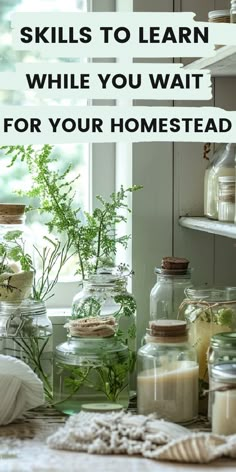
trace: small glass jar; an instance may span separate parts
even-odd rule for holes
[[[66,343],[61,344],[56,347],[54,362],[54,404],[57,409],[69,415],[83,410],[88,411],[108,411],[117,410],[128,407],[129,399],[129,354],[128,347],[123,344],[114,332],[112,317],[108,317],[100,318],[87,318],[79,320],[69,321],[69,328],[70,334]]]
[[[230,10],[216,10],[214,11],[210,11],[208,14],[208,20],[209,22],[218,23],[230,23]]]
[[[191,277],[191,271],[188,267],[189,262],[187,259],[170,257],[165,257],[162,261],[162,267],[154,269],[157,275],[157,281],[150,293],[150,320],[167,319],[177,319],[179,306],[185,297],[185,289],[192,286]]]
[[[30,366],[42,381],[44,385],[44,389],[47,400],[52,399],[52,355],[53,351],[52,338],[52,326],[51,322],[47,316],[46,307],[44,302],[29,300],[23,300],[20,304],[16,303],[0,302],[0,354],[8,355],[20,359]]]
[[[202,394],[202,391],[208,388],[208,377],[207,354],[211,338],[215,334],[223,332],[231,332],[236,326],[236,288],[232,287],[218,288],[205,288],[198,287],[186,290],[186,297],[179,309],[179,318],[187,321],[189,328],[189,338],[192,345],[196,347],[198,356],[199,366],[200,394]]]
[[[219,185],[219,177],[235,177],[235,162],[236,144],[232,143],[228,144],[221,144],[216,151],[205,172],[204,185],[204,215],[211,219],[218,220],[218,205],[219,201],[218,197]]]
[[[138,413],[146,415],[154,413],[160,418],[178,423],[186,423],[191,421],[198,416],[198,370],[197,355],[195,350],[188,341],[186,322],[173,320],[152,321],[146,337],[146,344],[138,352],[138,372],[137,383],[138,405]]]
[[[230,18],[231,23],[236,23],[236,2],[235,0],[231,0]]]
[[[234,222],[235,212],[235,177],[219,177],[219,190],[218,201],[219,199],[218,206],[218,217],[219,221],[230,222]]]
[[[72,319],[81,319],[86,317],[109,316],[113,316],[117,320],[119,327],[119,336],[122,342],[128,345],[130,357],[130,373],[134,372],[136,360],[136,303],[134,298],[127,290],[127,277],[122,275],[117,275],[109,273],[101,273],[89,277],[83,284],[83,288],[74,298],[72,304]]]
[[[213,433],[227,435],[232,434],[236,434],[236,332],[230,333],[222,333],[212,337],[208,356],[209,378],[210,382],[209,405],[209,417],[212,418],[212,427]]]

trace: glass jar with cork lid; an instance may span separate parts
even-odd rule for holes
[[[155,271],[157,275],[157,279],[156,283],[152,289],[150,295],[150,320],[167,319],[177,319],[178,309],[185,296],[185,289],[192,286],[191,277],[191,269],[188,269],[189,262],[186,258],[172,257],[164,257],[162,260],[161,268],[156,268]]]
[[[77,413],[81,410],[88,411],[107,411],[118,410],[128,407],[129,399],[129,354],[128,347],[124,345],[116,334],[116,321],[114,317],[95,317],[74,320],[70,320],[67,326],[69,330],[68,342],[56,346],[54,362],[54,404],[57,409],[67,414]]]
[[[146,415],[153,413],[157,414],[159,418],[178,423],[188,423],[198,416],[198,370],[197,355],[195,350],[190,344],[188,340],[188,335],[186,322],[175,320],[161,320],[150,322],[146,338],[146,344],[138,352],[138,375],[137,379],[138,413]]]

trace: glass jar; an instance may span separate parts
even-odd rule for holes
[[[121,341],[129,346],[130,362],[130,373],[134,372],[136,360],[136,303],[134,298],[127,290],[127,277],[108,273],[109,274],[97,274],[89,277],[88,281],[84,282],[83,290],[74,297],[72,305],[72,319],[79,319],[87,317],[108,316],[114,316],[119,325],[118,334]]]
[[[228,176],[235,177],[235,163],[236,144],[232,143],[230,144],[224,144],[219,147],[214,154],[212,159],[209,164],[205,172],[204,185],[204,215],[211,219],[218,220],[218,181],[219,177],[224,177]]]
[[[0,297],[1,301],[14,302],[18,302],[29,297],[31,292],[33,280],[33,272],[28,269],[25,272],[24,264],[21,263],[21,252],[20,248],[24,248],[25,254],[29,254],[32,259],[33,250],[32,239],[30,233],[24,224],[24,213],[25,205],[19,204],[0,204]]]
[[[227,435],[232,434],[236,434],[236,332],[230,333],[223,333],[213,336],[211,340],[211,344],[208,357],[209,375],[210,384],[209,403],[209,417],[212,418],[212,429],[215,434],[223,434]]]
[[[234,222],[235,212],[235,177],[219,177],[219,192],[218,201],[219,199],[218,206],[218,217],[219,221]]]
[[[154,269],[157,275],[157,281],[150,293],[150,320],[167,319],[177,319],[179,306],[185,297],[185,289],[192,286],[191,277],[191,272],[188,268],[189,260],[181,258],[168,257],[162,259],[162,267]]]
[[[189,338],[192,345],[196,347],[198,357],[199,367],[200,395],[204,389],[208,388],[208,377],[207,352],[210,344],[210,340],[213,335],[223,332],[231,332],[236,326],[236,288],[232,287],[218,288],[200,288],[186,289],[186,297],[179,309],[179,319],[183,319],[187,321],[189,328]]]
[[[52,343],[52,326],[51,322],[47,316],[46,307],[44,302],[29,300],[23,300],[20,304],[16,303],[0,302],[0,354],[9,355],[20,359],[30,366],[42,381],[44,385],[45,395],[48,400],[52,399],[52,354],[53,350]]]
[[[230,18],[231,23],[236,23],[236,2],[235,0],[231,0]]]
[[[187,327],[186,322],[173,320],[152,321],[146,337],[146,344],[138,352],[138,375],[137,380],[138,410],[139,414],[147,415],[153,413],[157,414],[159,418],[178,423],[187,423],[197,417],[198,413],[198,373],[197,355],[195,350],[188,341]]]
[[[92,411],[100,411],[117,410],[128,407],[129,399],[129,353],[128,349],[114,333],[112,322],[112,317],[97,317],[71,321],[70,320],[69,325],[70,334],[66,343],[61,344],[56,347],[54,361],[54,404],[57,409],[67,414],[77,413],[81,410]]]
[[[208,20],[209,22],[218,23],[230,23],[230,10],[216,10],[214,11],[210,11],[208,14]]]

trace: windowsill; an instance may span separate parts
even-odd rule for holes
[[[60,325],[64,324],[71,315],[71,307],[66,307],[68,308],[48,308],[47,311],[49,317],[54,325],[58,324]]]

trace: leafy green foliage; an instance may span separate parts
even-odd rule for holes
[[[127,201],[128,194],[141,188],[140,186],[135,186],[125,189],[121,186],[120,191],[111,194],[109,203],[100,196],[96,196],[99,206],[90,214],[86,212],[82,214],[81,208],[74,208],[75,194],[73,188],[79,176],[72,180],[68,178],[70,166],[61,172],[55,169],[56,157],[51,157],[52,146],[45,145],[39,150],[35,150],[32,145],[27,146],[5,146],[1,147],[5,154],[12,156],[11,166],[19,159],[26,163],[33,180],[33,185],[30,191],[20,193],[33,199],[40,197],[39,213],[48,213],[49,219],[47,224],[50,232],[54,231],[66,235],[68,244],[72,246],[78,258],[78,272],[84,280],[90,273],[96,273],[98,268],[112,263],[119,244],[126,248],[129,240],[128,235],[118,236],[116,232],[116,225],[127,220],[124,211],[129,212]]]
[[[14,343],[18,346],[19,350],[19,358],[24,360],[32,369],[40,379],[43,382],[44,390],[47,400],[52,400],[52,386],[47,374],[44,369],[43,362],[43,355],[47,345],[49,342],[50,336],[40,337],[32,334],[29,330],[27,337],[21,334],[20,336],[11,338]]]
[[[21,231],[10,231],[5,234],[2,242],[0,245],[0,274],[4,272],[12,272],[8,261],[13,261],[19,263],[22,271],[34,271],[34,277],[32,299],[45,301],[53,296],[52,291],[58,280],[60,272],[65,263],[72,257],[73,253],[70,252],[71,246],[70,242],[68,241],[64,244],[57,240],[52,240],[51,238],[45,237],[46,245],[40,250],[34,246],[36,252],[40,263],[40,270],[36,273],[33,261],[30,255],[26,253],[25,246]],[[52,271],[56,266],[57,268],[53,278],[51,277]]]
[[[64,381],[65,386],[69,394],[67,400],[77,393],[82,387],[87,388],[92,390],[94,395],[98,392],[102,392],[110,402],[117,402],[121,393],[128,385],[129,364],[128,360],[114,359],[109,359],[106,355],[101,360],[98,365],[73,366],[66,364],[58,363],[57,367],[61,373],[65,376]]]
[[[3,240],[0,245],[0,273],[7,272],[12,272],[12,271],[8,264],[8,261],[11,260],[15,262],[19,262],[22,270],[27,271],[33,270],[31,257],[25,253],[25,247],[21,231],[9,231],[4,235]]]
[[[71,245],[69,241],[64,244],[57,240],[53,240],[47,237],[43,237],[47,244],[41,251],[37,247],[33,246],[36,252],[40,261],[41,269],[41,274],[38,278],[36,275],[34,279],[33,290],[33,299],[38,300],[42,300],[46,301],[54,295],[52,291],[57,282],[62,268],[69,259],[74,255],[70,253],[70,247]],[[52,279],[51,273],[54,268],[57,267],[57,269]]]

